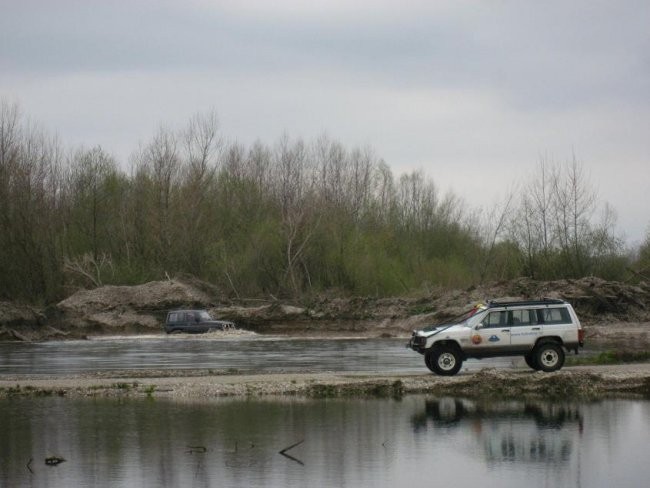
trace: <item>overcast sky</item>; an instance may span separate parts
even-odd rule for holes
[[[397,174],[422,168],[442,190],[452,190],[472,205],[490,205],[512,185],[533,173],[541,158],[562,163],[576,157],[587,172],[602,204],[607,201],[618,213],[619,231],[632,245],[641,241],[650,223],[650,1],[407,0],[338,0],[323,2],[304,0],[111,0],[0,0],[0,99],[18,103],[25,114],[59,136],[66,146],[99,144],[125,164],[140,142],[147,142],[161,124],[182,127],[193,113],[216,109],[224,138],[248,144],[257,139],[272,145],[283,133],[309,141],[324,133],[348,146],[370,146]]]

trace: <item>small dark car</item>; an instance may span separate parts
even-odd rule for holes
[[[235,329],[234,322],[213,319],[206,310],[173,310],[168,313],[164,327],[166,334],[183,332],[190,333],[204,333],[213,330],[222,330]]]

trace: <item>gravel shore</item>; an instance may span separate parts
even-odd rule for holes
[[[423,393],[472,397],[487,396],[498,398],[536,397],[551,398],[582,398],[587,399],[622,396],[650,397],[650,363],[621,365],[567,367],[558,372],[548,373],[509,369],[484,369],[474,373],[462,373],[453,377],[441,377],[426,372],[396,375],[356,373],[231,374],[200,370],[166,371],[125,371],[84,375],[41,376],[15,375],[0,377],[0,399],[19,395],[81,397],[168,397],[182,399],[203,399],[226,396],[247,396],[290,395],[319,398],[332,397],[400,397],[406,394]]]

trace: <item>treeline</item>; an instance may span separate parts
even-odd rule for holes
[[[250,146],[222,142],[215,113],[194,116],[182,131],[162,128],[133,154],[127,171],[100,146],[66,151],[56,138],[23,119],[17,106],[2,102],[0,120],[0,298],[50,301],[59,299],[77,288],[113,284],[134,284],[186,273],[211,282],[233,296],[296,296],[329,290],[366,295],[391,295],[431,286],[466,286],[480,281],[528,275],[540,278],[576,277],[591,274],[620,279],[631,262],[614,234],[612,219],[593,221],[597,201],[577,163],[560,166],[542,163],[530,183],[488,210],[470,210],[458,196],[440,193],[431,179],[419,171],[396,177],[387,164],[368,148],[349,149],[324,136],[310,143],[283,137],[270,147],[258,141]]]

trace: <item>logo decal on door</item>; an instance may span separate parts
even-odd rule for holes
[[[488,341],[491,342],[496,342],[500,341],[500,339],[497,335],[493,335],[489,337]]]

